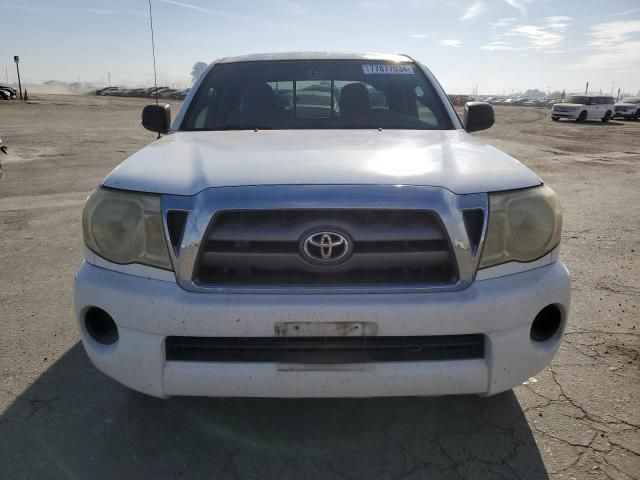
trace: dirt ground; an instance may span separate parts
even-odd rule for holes
[[[489,398],[459,397],[346,400],[295,400],[178,398],[160,400],[133,393],[98,372],[90,364],[79,342],[72,310],[72,278],[82,258],[80,216],[84,198],[114,166],[155,137],[138,125],[143,99],[50,95],[33,99],[29,104],[0,102],[0,136],[10,149],[10,156],[1,156],[3,175],[0,188],[0,478],[67,479],[104,478],[443,479],[519,478],[524,479],[640,479],[640,259],[640,122],[551,123],[545,109],[498,106],[496,126],[477,135],[532,167],[559,194],[564,210],[563,257],[573,276],[573,304],[567,333],[553,365],[513,391]]]

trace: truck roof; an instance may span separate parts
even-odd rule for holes
[[[273,53],[263,53],[219,58],[214,63],[228,63],[258,61],[275,60],[364,60],[379,61],[402,62],[413,61],[408,55],[394,54],[372,53],[336,52],[277,52]]]

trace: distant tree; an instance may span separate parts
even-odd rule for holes
[[[193,65],[191,74],[192,78],[192,82],[195,82],[207,67],[208,65],[205,63],[201,61],[197,62]]]
[[[535,99],[539,98],[543,98],[547,95],[545,93],[537,89],[528,89],[530,90],[526,90],[523,94],[524,97]]]

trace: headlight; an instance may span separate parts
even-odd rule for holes
[[[483,250],[478,268],[486,268],[511,261],[526,262],[535,260],[545,255],[559,244],[561,235],[562,217],[560,205],[555,194],[549,187],[543,186],[515,192],[489,194],[489,220]]]
[[[83,213],[83,230],[85,245],[98,255],[114,263],[123,264],[138,263],[170,270],[172,267],[164,235],[161,216],[160,199],[159,195],[137,193],[111,189],[99,188],[91,194],[86,203]]]

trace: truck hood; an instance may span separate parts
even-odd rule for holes
[[[541,180],[520,162],[491,146],[472,137],[462,130],[431,131],[419,130],[252,130],[246,131],[219,131],[177,132],[154,142],[131,156],[108,175],[102,184],[108,187],[138,191],[190,196],[208,188],[229,186],[315,184],[370,184],[438,186],[459,194],[476,193],[523,188],[539,185]]]

